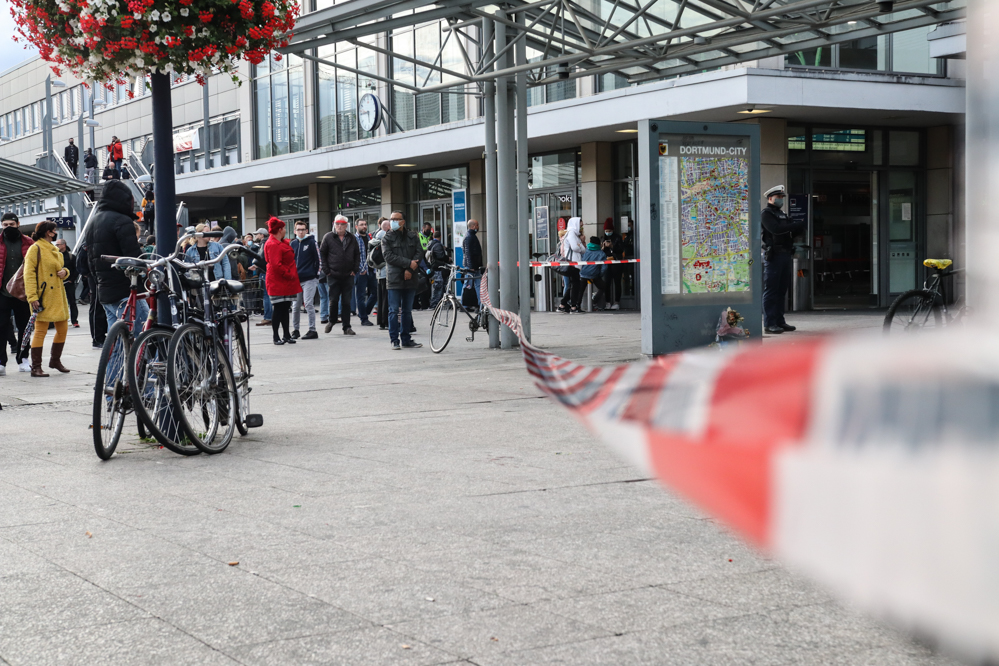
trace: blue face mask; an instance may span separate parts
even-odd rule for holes
[[[390,220],[390,226],[392,230],[398,230],[400,226],[400,222],[396,220]]]
[[[778,197],[774,199],[774,205],[778,207],[779,208],[783,207],[785,201],[783,197]]]

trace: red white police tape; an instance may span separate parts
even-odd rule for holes
[[[791,343],[750,344],[724,351],[705,349],[610,367],[587,367],[536,347],[524,338],[518,315],[490,306],[485,276],[479,293],[497,319],[517,334],[527,369],[541,391],[560,403],[643,473],[653,475],[749,540],[853,602],[923,634],[977,662],[999,657],[999,491],[999,349],[993,333],[960,329],[940,336],[870,337],[799,337]]]
[[[531,267],[548,267],[553,266],[555,267],[568,266],[599,265],[622,264],[640,263],[640,259],[627,259],[623,260],[589,261],[567,262],[558,262],[554,261],[550,262],[530,262]]]

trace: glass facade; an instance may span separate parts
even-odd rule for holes
[[[927,36],[932,27],[924,27],[885,35],[873,36],[839,44],[791,53],[785,57],[785,64],[789,67],[821,67],[932,75],[943,74],[943,61],[930,57]]]
[[[372,137],[372,133],[365,132],[359,128],[357,118],[357,107],[359,99],[368,93],[377,93],[377,84],[375,79],[320,63],[317,66],[317,89],[318,145],[327,146]],[[378,60],[376,51],[362,47],[332,45],[318,49],[319,57],[359,71],[377,74]]]
[[[447,92],[417,93],[398,86],[392,86],[392,112],[398,125],[389,131],[417,129],[465,119],[466,115],[466,97],[462,80],[455,75],[432,70],[418,63],[438,63],[442,69],[463,74],[467,72],[458,35],[451,31],[443,31],[441,23],[435,22],[412,28],[394,31],[391,36],[392,52],[402,57],[392,57],[392,79],[413,86],[422,87],[455,82],[455,86]],[[468,44],[464,47],[467,51],[472,45]]]
[[[581,164],[579,152],[574,150],[573,151],[530,156],[528,172],[528,188],[533,189],[549,188],[566,185],[574,185],[581,180]]]
[[[278,61],[278,56],[272,55],[253,68],[254,128],[254,153],[257,158],[269,157],[302,151],[305,147],[305,107],[304,70],[301,58],[292,54]]]

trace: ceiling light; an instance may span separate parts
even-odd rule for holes
[[[623,130],[618,130],[615,132],[620,133],[636,133],[639,131],[636,129],[621,129]]]
[[[270,189],[271,186],[267,185],[256,185],[252,186],[252,189]]]
[[[332,175],[320,175],[316,177],[318,178],[316,179],[333,179],[336,177]]]
[[[413,167],[417,166],[416,164],[404,163],[402,164],[397,164],[393,165],[396,167],[400,167],[404,168],[409,167]]]
[[[857,23],[857,21],[853,20],[847,22],[848,25],[856,25]]]
[[[747,115],[757,115],[771,112],[771,109],[766,109],[751,107],[748,108],[737,112],[737,113]]]

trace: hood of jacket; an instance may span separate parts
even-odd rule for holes
[[[580,233],[581,225],[581,217],[571,217],[568,222],[568,231],[577,235]]]
[[[99,205],[104,208],[126,215],[132,216],[133,210],[134,199],[131,191],[123,181],[117,180],[111,180],[104,183],[102,195]]]
[[[232,227],[224,227],[223,234],[220,240],[221,244],[224,246],[234,243],[237,236],[236,230]]]

